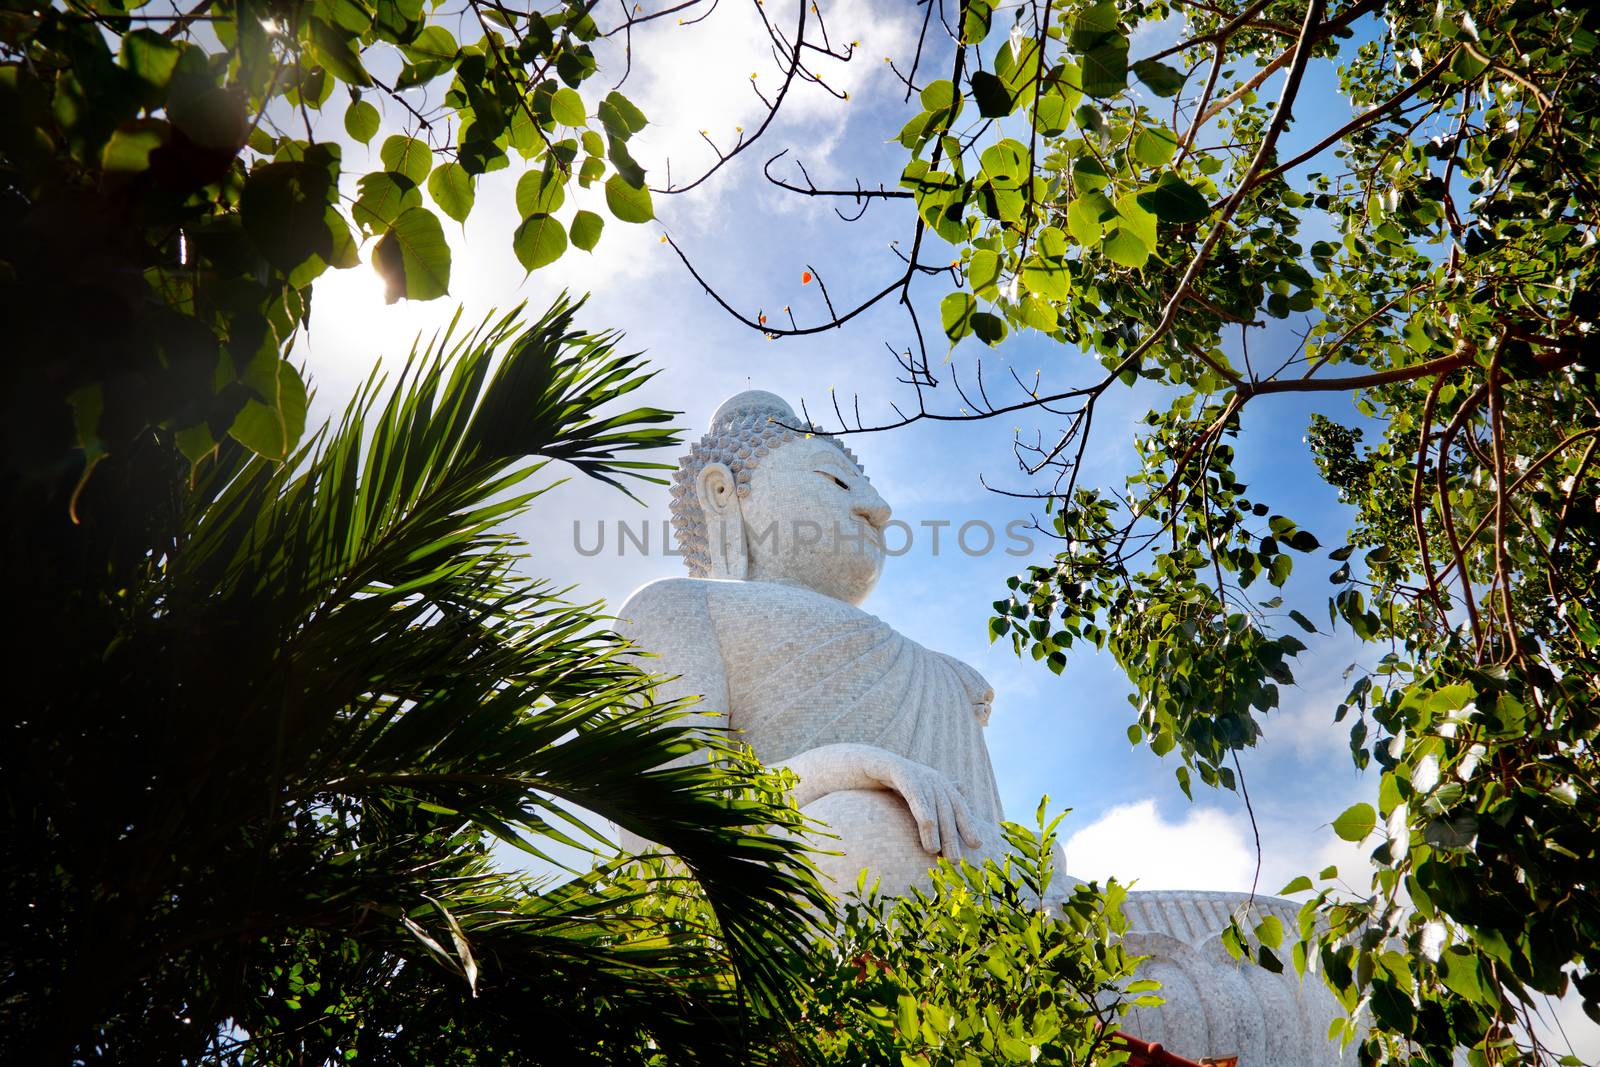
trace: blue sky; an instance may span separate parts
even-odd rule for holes
[[[655,198],[659,223],[633,227],[610,219],[593,255],[572,249],[556,264],[527,279],[511,251],[517,166],[485,177],[465,232],[447,221],[455,253],[450,297],[425,304],[383,305],[381,284],[369,267],[330,273],[318,282],[311,330],[302,347],[322,415],[341,407],[380,356],[393,366],[417,335],[441,328],[462,304],[470,317],[524,300],[539,310],[561,289],[592,293],[581,323],[624,331],[626,348],[646,351],[660,373],[641,401],[684,411],[679,425],[698,436],[721,400],[745,388],[766,388],[822,414],[831,388],[859,398],[868,420],[909,399],[883,342],[903,347],[909,338],[904,315],[886,307],[821,336],[770,342],[731,321],[690,278],[659,236],[668,231],[731,302],[749,313],[792,305],[802,322],[822,315],[817,286],[800,284],[807,265],[820,270],[837,305],[884,285],[898,270],[887,243],[910,235],[909,207],[878,204],[858,223],[842,224],[825,205],[774,189],[761,178],[760,162],[784,147],[802,159],[818,185],[895,183],[905,157],[900,145],[884,143],[910,115],[882,57],[906,55],[914,40],[913,5],[847,0],[826,6],[832,39],[862,42],[855,61],[828,70],[848,104],[803,85],[763,141],[690,195]],[[1005,594],[1005,578],[1048,551],[1042,540],[1031,561],[996,551],[974,558],[952,547],[949,529],[936,558],[920,521],[982,519],[997,529],[1030,513],[1026,503],[986,493],[978,479],[1022,489],[1010,450],[1014,429],[1052,431],[1060,420],[1049,416],[965,424],[924,424],[849,442],[897,516],[920,533],[911,551],[890,563],[867,609],[921,642],[972,662],[998,690],[988,740],[1009,817],[1028,821],[1042,793],[1074,812],[1065,824],[1069,871],[1081,877],[1138,878],[1140,888],[1249,889],[1257,865],[1251,828],[1239,795],[1198,786],[1191,804],[1173,782],[1174,763],[1128,745],[1128,686],[1108,655],[1078,651],[1061,677],[986,640],[990,604]],[[1348,805],[1376,793],[1376,777],[1357,774],[1332,714],[1357,649],[1347,636],[1315,636],[1294,669],[1299,683],[1268,719],[1264,743],[1242,756],[1264,846],[1263,892],[1335,862],[1353,877],[1363,872],[1362,850],[1338,841],[1326,823]],[[668,157],[678,178],[711,161],[698,130],[727,145],[740,125],[752,130],[762,111],[748,82],[773,88],[779,75],[742,5],[729,4],[701,26],[679,29],[667,19],[636,35],[634,72],[623,89],[652,120],[633,152],[658,182]],[[680,561],[659,552],[666,489],[646,487],[642,507],[601,486],[574,480],[543,498],[517,528],[532,546],[529,571],[579,585],[579,593],[617,606],[638,584],[682,572]],[[1251,494],[1315,532],[1327,549],[1341,544],[1349,516],[1317,473],[1301,440],[1312,408],[1303,398],[1268,397],[1246,409],[1237,467]],[[995,351],[967,341],[950,358],[964,372],[980,356],[992,374],[1004,366],[1060,384],[1090,372],[1080,354],[1036,336],[1014,334]],[[1123,391],[1099,411],[1086,476],[1090,483],[1117,485],[1129,463],[1139,395]],[[1316,66],[1296,139],[1310,141],[1350,114],[1327,75]],[[1328,566],[1320,554],[1300,558],[1287,590],[1289,604],[1325,621]],[[652,555],[617,555],[614,523],[651,521]],[[937,304],[949,287],[936,281],[920,290],[924,322],[937,330]],[[1289,324],[1251,341],[1256,356],[1293,344]],[[574,546],[575,520],[591,546],[599,523],[609,528],[605,551],[585,557]],[[1173,26],[1136,36],[1135,58],[1172,41]],[[358,175],[367,164],[365,147],[346,145],[346,166]],[[1319,409],[1348,421],[1357,417],[1346,399],[1334,398]],[[378,137],[407,131],[393,106]],[[591,204],[570,194],[565,213]]]

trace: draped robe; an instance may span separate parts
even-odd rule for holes
[[[836,743],[862,743],[879,747],[942,772],[958,787],[977,817],[992,825],[1002,820],[1001,802],[983,733],[994,691],[977,671],[954,658],[928,649],[861,609],[801,587],[764,582],[710,582],[707,607],[726,671],[729,722],[765,764],[781,763],[805,751]]]

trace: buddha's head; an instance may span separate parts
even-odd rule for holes
[[[875,586],[884,562],[883,532],[892,511],[871,485],[855,457],[841,442],[812,428],[808,432],[787,402],[767,391],[747,391],[730,398],[715,412],[709,432],[681,460],[672,485],[672,524],[689,572],[695,577],[787,582],[801,585],[852,604],[860,604]]]

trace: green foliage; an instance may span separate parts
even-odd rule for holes
[[[80,494],[77,522],[31,478],[7,475],[7,586],[28,627],[7,645],[13,698],[0,751],[0,909],[0,1020],[9,1039],[39,1062],[657,1063],[736,1060],[753,1010],[776,1026],[797,995],[791,966],[822,898],[797,842],[771,829],[798,826],[777,785],[750,758],[679,723],[593,607],[515,569],[524,547],[504,525],[537,500],[556,460],[620,489],[661,469],[635,455],[674,442],[667,412],[648,407],[610,409],[649,381],[640,359],[573,328],[574,309],[562,303],[524,327],[515,314],[447,332],[410,358],[391,389],[374,376],[341,419],[280,462],[268,459],[299,427],[259,428],[263,441],[212,446],[192,465],[164,430],[150,431],[110,456]],[[601,817],[670,848],[682,864],[672,871],[622,869],[592,821]],[[491,846],[558,859],[557,848],[602,858],[594,870],[557,881],[507,874]],[[304,391],[295,375],[262,413],[303,411]],[[705,918],[658,903],[692,891]],[[709,747],[712,761],[681,759]]]
[[[1379,1024],[1361,1041],[1363,1062],[1446,1062],[1457,1048],[1485,1065],[1544,1055],[1510,1029],[1534,996],[1576,990],[1600,1019],[1600,905],[1587,887],[1600,860],[1600,768],[1595,757],[1600,681],[1595,510],[1600,248],[1600,91],[1590,76],[1600,14],[1543,3],[1349,4],[1266,3],[1239,14],[1184,6],[1185,40],[1159,57],[1128,63],[1133,29],[1169,15],[1165,3],[1054,7],[1048,27],[1018,12],[1018,32],[999,54],[1040,74],[1006,91],[999,70],[950,82],[901,133],[921,224],[957,246],[969,287],[944,298],[941,319],[952,343],[974,333],[986,314],[1076,345],[1100,364],[1103,379],[1061,396],[1084,404],[1058,447],[1020,453],[1028,469],[1055,475],[1047,512],[1066,550],[1011,580],[1011,596],[996,602],[990,632],[1059,673],[1082,642],[1109,649],[1134,685],[1131,740],[1177,758],[1177,782],[1237,788],[1236,752],[1255,743],[1310,635],[1343,629],[1374,649],[1331,718],[1347,729],[1356,766],[1377,765],[1380,795],[1331,821],[1341,838],[1377,841],[1372,895],[1357,903],[1321,891],[1307,909],[1293,961],[1316,968],[1352,1012],[1367,1004]],[[1382,439],[1366,447],[1362,430],[1316,415],[1307,440],[1321,471],[1357,516],[1332,558],[1325,629],[1275,593],[1320,545],[1316,536],[1250,495],[1232,471],[1241,410],[1292,392],[1344,392]],[[1134,441],[1140,467],[1119,491],[1085,486],[1075,462],[1101,393],[1140,380],[1165,389]],[[1311,107],[1300,87],[1311,64],[1334,65],[1356,118],[1296,158],[1286,158],[1279,137]],[[1241,368],[1224,332],[1304,314],[1302,347]],[[1277,99],[1257,98],[1257,70],[1286,70]],[[961,125],[967,100],[994,128]],[[957,46],[956,72],[976,64]],[[1171,119],[1151,98],[1173,98]]]
[[[841,908],[827,951],[813,956],[804,1009],[815,1063],[879,1067],[1029,1063],[1091,1066],[1125,1062],[1111,1042],[1122,1016],[1131,1006],[1156,1004],[1155,982],[1132,980],[1138,958],[1126,954],[1118,940],[1128,925],[1119,908],[1127,890],[1116,883],[1075,885],[1057,915],[1035,906],[1052,884],[1056,819],[1047,823],[1041,802],[1037,831],[1007,823],[1004,830],[1013,855],[1001,866],[939,863],[928,891],[886,900],[865,886]]]
[[[1600,8],[1532,0],[1452,0],[1421,6],[1381,0],[1283,0],[1223,6],[1111,0],[1008,8],[1012,33],[990,44],[994,5],[964,3],[941,45],[918,40],[919,108],[893,138],[907,151],[899,187],[915,208],[913,249],[942,240],[955,248],[948,273],[939,254],[907,262],[903,279],[835,320],[885,298],[913,309],[912,284],[943,277],[940,323],[951,344],[1027,328],[1071,347],[1059,383],[1041,379],[1002,399],[991,379],[963,390],[961,414],[927,407],[937,362],[914,348],[904,355],[919,418],[989,418],[1038,407],[1064,420],[1058,441],[1015,446],[1023,471],[1042,477],[1047,523],[1063,549],[1013,578],[988,631],[1059,674],[1082,644],[1109,650],[1133,684],[1130,739],[1174,760],[1178,784],[1240,788],[1237,753],[1256,743],[1309,640],[1362,646],[1345,699],[1329,712],[1357,768],[1374,768],[1378,795],[1329,822],[1341,837],[1373,843],[1371,890],[1352,902],[1320,889],[1301,920],[1292,962],[1316,969],[1350,1011],[1371,1010],[1373,1029],[1341,1028],[1364,1062],[1554,1062],[1525,1025],[1540,995],[1574,994],[1600,1020],[1600,764],[1595,753],[1600,724],[1600,472],[1600,87],[1592,73],[1600,40]],[[1360,426],[1313,415],[1307,456],[1353,512],[1352,527],[1329,535],[1327,624],[1286,604],[1282,590],[1322,549],[1317,535],[1252,492],[1234,473],[1235,450],[1250,443],[1243,414],[1312,392],[1353,404]],[[1125,484],[1093,485],[1083,465],[1097,405],[1120,384],[1150,398]],[[1178,42],[1143,58],[1131,52],[1139,30],[1182,20]],[[1307,85],[1336,83],[1342,112],[1332,124]],[[1258,935],[1257,963],[1280,967],[1275,945]]]
[[[646,118],[618,91],[586,99],[599,29],[580,0],[537,13],[470,0],[465,23],[413,0],[300,0],[264,6],[254,0],[225,0],[162,16],[132,4],[74,1],[60,6],[23,1],[0,13],[0,307],[12,354],[4,371],[11,463],[42,477],[81,480],[99,459],[154,427],[185,439],[192,461],[226,439],[281,459],[286,443],[266,426],[291,424],[293,412],[278,412],[267,359],[286,363],[293,336],[309,322],[312,281],[326,270],[356,267],[364,244],[390,299],[432,299],[449,293],[451,264],[439,217],[420,201],[424,184],[438,211],[463,224],[473,211],[476,178],[519,157],[559,196],[575,176],[583,189],[609,174],[604,194],[585,197],[630,222],[653,218],[644,172],[626,150]],[[378,171],[349,173],[322,113],[341,100],[342,130],[357,142],[371,143],[387,118]],[[529,270],[555,261],[567,247],[562,240],[514,238],[514,248]],[[424,86],[440,105],[424,114],[410,102]],[[591,249],[599,227],[585,222],[581,233]]]

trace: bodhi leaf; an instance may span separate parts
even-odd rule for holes
[[[595,212],[580,209],[574,216],[570,225],[570,233],[572,244],[585,251],[592,251],[596,246],[601,235],[603,227],[603,218]]]
[[[614,175],[605,182],[605,197],[608,208],[619,221],[634,223],[644,223],[654,219],[653,206],[649,190],[641,186],[630,185],[621,175]]]
[[[464,223],[476,200],[471,177],[459,163],[449,160],[433,170],[428,179],[428,191],[434,201],[444,213],[456,221]]]
[[[1133,157],[1140,162],[1153,167],[1163,166],[1171,160],[1176,152],[1178,145],[1177,136],[1163,126],[1150,126],[1140,129],[1133,139],[1132,150]]]
[[[958,291],[945,297],[941,303],[941,321],[944,331],[953,344],[972,332],[972,321],[976,306],[975,298],[971,293]]]
[[[428,146],[420,140],[402,135],[393,135],[386,139],[380,150],[380,158],[387,170],[403,174],[415,185],[420,186],[428,174],[432,163],[432,153]]]
[[[411,41],[401,46],[402,51],[413,64],[447,63],[455,59],[459,52],[459,48],[452,34],[443,26],[434,24],[427,27]]]
[[[364,144],[368,143],[380,128],[380,116],[376,107],[365,100],[355,98],[346,110],[344,117],[344,126],[347,133],[355,140]]]
[[[1177,224],[1200,221],[1211,213],[1210,203],[1192,186],[1170,171],[1163,174],[1155,185],[1147,187],[1138,194],[1138,203],[1152,213],[1163,222]]]
[[[562,125],[572,127],[584,127],[587,122],[587,114],[581,97],[575,90],[563,87],[556,91],[551,101],[551,112],[556,121]]]
[[[388,227],[404,210],[421,204],[421,192],[406,176],[397,172],[380,171],[363,176],[358,183],[358,197],[352,209],[352,215],[358,225],[372,234],[379,233]]]
[[[1102,242],[1102,248],[1107,257],[1122,266],[1138,269],[1143,267],[1149,258],[1150,249],[1142,239],[1123,225],[1118,225],[1106,234]]]
[[[519,215],[524,218],[536,214],[550,214],[561,208],[565,197],[563,179],[554,166],[546,166],[543,170],[525,172],[518,181],[515,192],[515,202]]]
[[[530,272],[555,261],[565,252],[567,245],[567,235],[561,223],[549,214],[536,213],[529,216],[518,226],[513,238],[513,249],[525,269]]]
[[[968,280],[974,292],[992,291],[997,287],[1000,273],[999,258],[995,252],[987,250],[977,250],[972,256],[967,265]]]
[[[291,271],[313,254],[328,260],[332,249],[332,238],[325,221],[332,181],[327,168],[317,163],[287,161],[261,165],[252,170],[240,198],[240,213],[245,228],[267,259],[282,270]]]
[[[1118,37],[1107,42],[1084,54],[1082,68],[1083,92],[1097,98],[1111,97],[1124,90],[1127,84],[1129,46],[1126,39]]]
[[[976,71],[970,77],[970,86],[980,114],[985,117],[1003,117],[1009,115],[1014,107],[1014,101],[1010,93],[1000,78],[986,71]]]
[[[1153,92],[1159,97],[1173,97],[1183,88],[1185,77],[1181,72],[1166,64],[1155,60],[1147,59],[1136,62],[1132,66],[1133,73]]]
[[[393,303],[402,298],[418,300],[434,299],[447,293],[451,264],[451,255],[438,217],[425,208],[413,206],[406,209],[395,219],[374,249],[372,263],[386,283],[386,302]]]
[[[303,433],[308,403],[308,393],[303,381],[296,369],[284,359],[276,361],[276,389],[271,405],[254,398],[248,400],[230,427],[229,433],[244,446],[264,458],[283,461]]]
[[[348,85],[367,86],[371,84],[371,78],[363,68],[352,37],[347,31],[331,25],[313,15],[310,20],[311,35],[314,46],[314,54],[326,70]]]
[[[1341,839],[1352,842],[1361,842],[1372,832],[1376,825],[1376,815],[1372,806],[1363,802],[1352,806],[1332,821],[1332,828]]]

